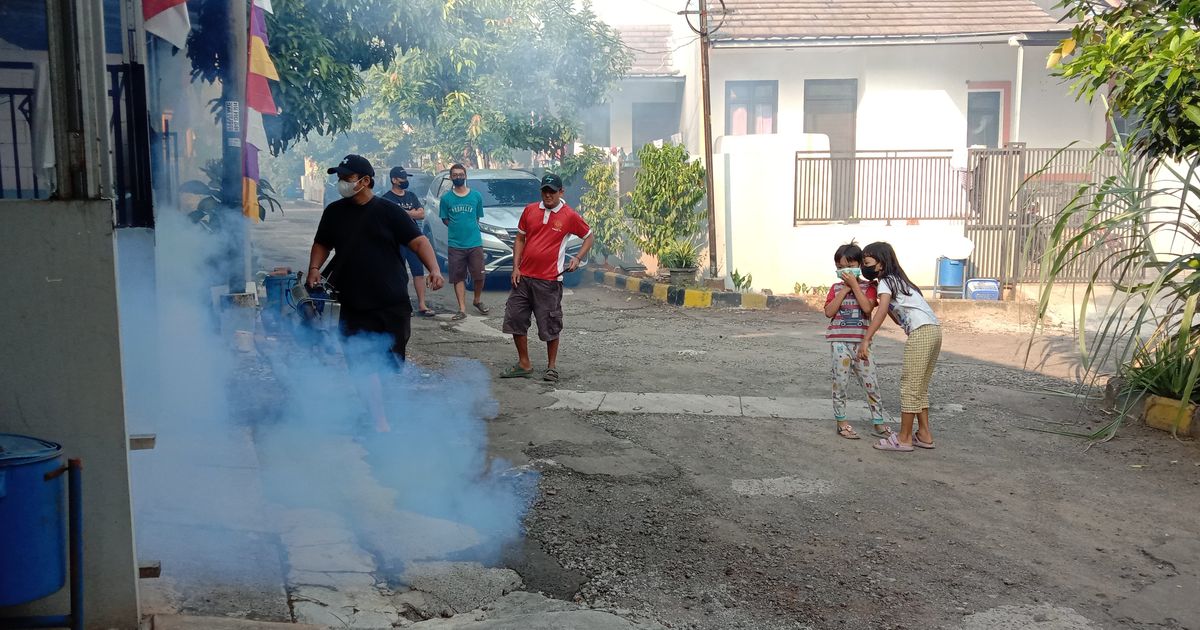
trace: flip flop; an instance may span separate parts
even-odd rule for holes
[[[557,382],[561,379],[559,373],[555,368],[550,368],[546,370],[544,375],[543,380],[547,382]]]
[[[473,304],[476,309],[483,315],[488,315],[491,311],[481,302]]]
[[[434,317],[438,314],[433,309],[427,308],[426,309],[420,310],[419,313],[422,317]]]
[[[919,448],[928,450],[932,450],[936,448],[933,442],[926,443],[920,439],[917,435],[915,430],[912,437],[913,445]]]
[[[874,449],[883,451],[898,452],[911,452],[915,449],[911,445],[907,446],[900,444],[897,437],[893,435],[891,438],[881,439],[877,443],[872,445]]]
[[[847,424],[843,426],[836,426],[836,434],[845,439],[857,440],[861,438],[855,431],[851,425]]]
[[[459,321],[464,320],[468,317],[466,313],[460,311],[454,315],[451,319],[453,321]]]
[[[500,378],[504,379],[519,378],[527,378],[533,375],[533,369],[525,369],[518,365],[514,365],[506,369],[500,373]]]
[[[871,434],[876,437],[884,439],[887,439],[896,434],[887,423],[877,423],[873,425],[873,430]]]

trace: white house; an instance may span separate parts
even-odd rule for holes
[[[714,14],[710,81],[720,272],[753,273],[757,287],[785,293],[796,284],[826,285],[832,277],[830,254],[841,241],[889,240],[919,283],[932,286],[941,243],[969,238],[976,244],[969,272],[1017,283],[1023,273],[1016,244],[1033,228],[1012,218],[1030,208],[1053,208],[1067,187],[1092,176],[1079,148],[1041,175],[1047,186],[1018,195],[1018,184],[1054,152],[1021,152],[1004,148],[1023,145],[1029,149],[1100,146],[1110,137],[1104,110],[1075,100],[1067,85],[1044,68],[1047,56],[1069,30],[1052,0],[926,0],[906,4],[882,0],[724,0],[725,16]],[[704,128],[698,39],[681,13],[683,3],[660,0],[613,0],[595,5],[599,16],[615,26],[635,57],[634,69],[589,127],[588,142],[630,151],[649,139],[676,137],[695,155],[702,155]]]
[[[1018,281],[1014,251],[1028,226],[1009,224],[1021,175],[1005,169],[1023,155],[1024,175],[1036,170],[1036,154],[1002,150],[1014,142],[1031,148],[1096,147],[1106,142],[1108,125],[1102,109],[1076,101],[1065,84],[1046,70],[1046,57],[1070,29],[1030,0],[927,0],[922,2],[782,0],[725,0],[728,12],[711,48],[711,89],[721,270],[753,273],[758,288],[789,292],[795,284],[828,285],[833,277],[832,252],[840,242],[886,240],[895,245],[905,266],[920,284],[933,285],[937,258],[966,235],[976,243],[970,272]],[[1045,177],[1059,187],[1088,175],[1080,165],[1054,166]],[[968,159],[968,147],[990,147],[993,152],[978,151]],[[1053,200],[1031,199],[1031,207]]]

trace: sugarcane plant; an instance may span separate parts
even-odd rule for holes
[[[1200,2],[1155,2],[1147,0],[1062,0],[1069,19],[1075,23],[1070,34],[1051,53],[1046,66],[1069,82],[1077,98],[1101,102],[1112,117],[1112,151],[1119,163],[1117,174],[1079,187],[1071,201],[1049,220],[1047,244],[1041,255],[1039,317],[1047,314],[1053,289],[1073,261],[1086,259],[1093,271],[1084,291],[1076,338],[1091,385],[1102,372],[1115,372],[1124,378],[1124,394],[1155,394],[1181,400],[1175,430],[1184,422],[1188,401],[1195,401],[1200,367],[1196,314],[1200,283],[1200,212],[1197,208],[1197,171],[1200,167]],[[1098,314],[1100,323],[1093,331],[1087,326],[1088,307],[1098,290],[1112,288],[1113,296]],[[1129,403],[1113,421],[1084,437],[1097,441],[1111,440],[1132,407]]]
[[[1046,245],[1040,257],[1039,321],[1048,314],[1054,289],[1079,259],[1088,259],[1091,270],[1079,304],[1076,340],[1088,384],[1094,384],[1101,375],[1114,372],[1123,378],[1123,392],[1131,400],[1148,393],[1184,401],[1195,399],[1200,392],[1195,383],[1200,376],[1196,309],[1200,288],[1200,214],[1196,178],[1200,158],[1185,165],[1141,158],[1123,143],[1115,143],[1115,151],[1097,152],[1097,159],[1108,159],[1115,154],[1120,163],[1117,174],[1079,187],[1069,203],[1046,222]],[[1104,442],[1112,438],[1132,407],[1128,405],[1110,422],[1083,437]],[[1095,296],[1111,291],[1113,297],[1093,313],[1092,306]],[[1176,428],[1185,420],[1187,407],[1181,405]],[[1093,329],[1088,326],[1089,316],[1099,322]]]

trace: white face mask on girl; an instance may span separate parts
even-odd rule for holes
[[[365,184],[366,179],[360,179],[356,181],[352,181],[342,180],[338,182],[337,187],[338,191],[342,198],[348,198],[353,197],[362,190],[361,184]]]

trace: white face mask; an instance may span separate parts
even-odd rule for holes
[[[339,194],[344,198],[349,198],[354,196],[362,189],[358,184],[365,184],[364,178],[357,181],[349,181],[343,180],[338,182],[337,187]]]

